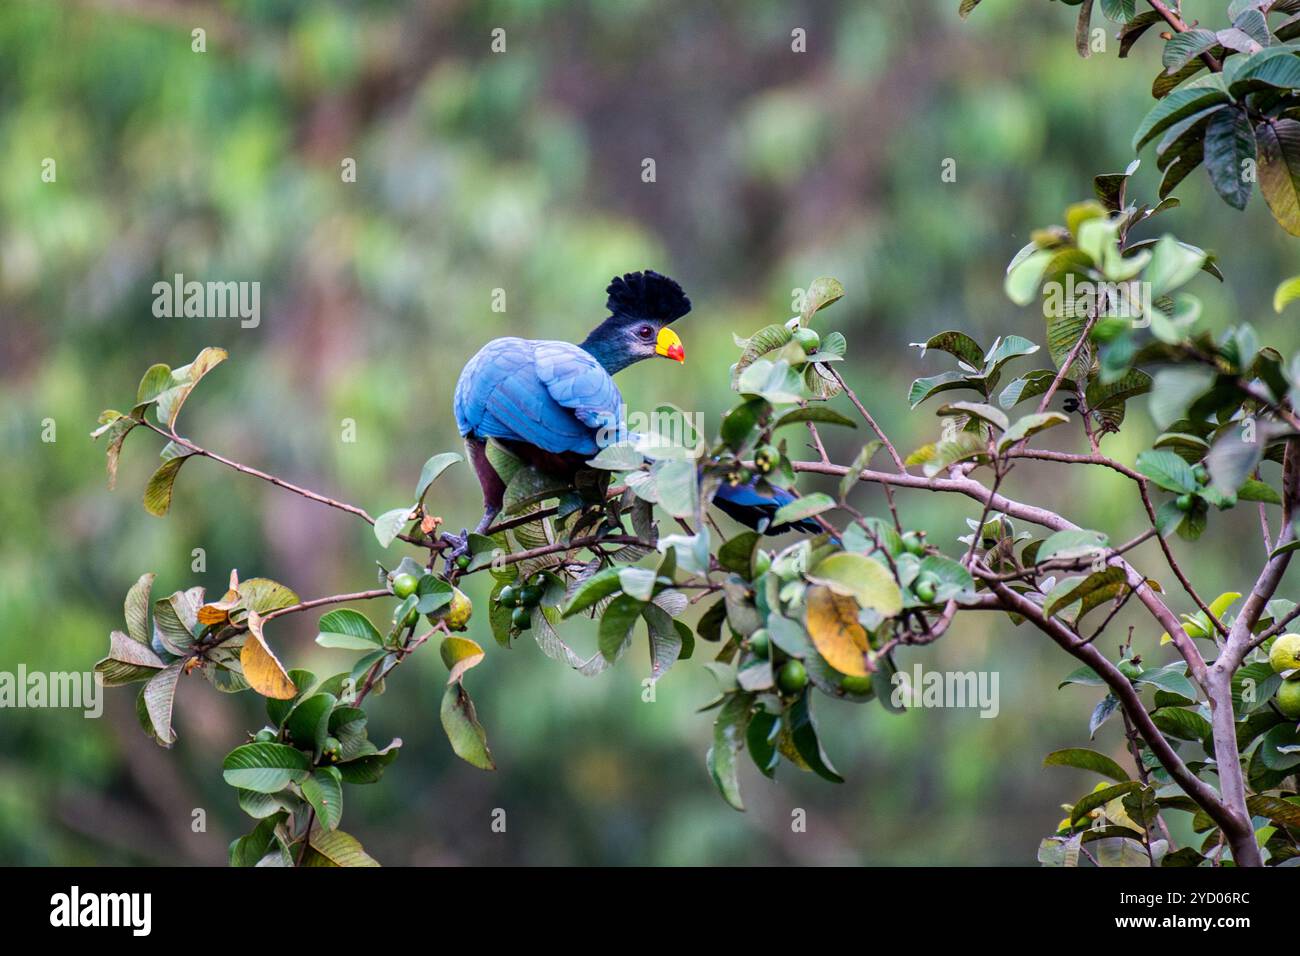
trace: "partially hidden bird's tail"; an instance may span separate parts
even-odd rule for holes
[[[760,492],[756,486],[757,478],[744,484],[732,485],[724,482],[718,489],[712,503],[726,514],[741,523],[756,530],[763,519],[771,520],[779,508],[797,499],[795,495],[778,487],[772,487],[769,493]],[[763,529],[765,534],[774,535],[793,530],[808,533],[818,533],[823,529],[811,517]]]

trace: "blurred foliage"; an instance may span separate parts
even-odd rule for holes
[[[148,474],[148,456],[125,457],[117,494],[104,489],[102,451],[84,437],[104,403],[156,356],[178,364],[213,343],[237,357],[208,380],[187,430],[207,446],[378,511],[404,497],[428,454],[457,446],[449,395],[464,359],[494,334],[580,338],[597,318],[608,276],[645,265],[673,272],[697,304],[682,330],[692,362],[672,380],[675,404],[717,416],[730,395],[717,369],[735,358],[730,334],[762,326],[810,274],[836,274],[850,291],[836,322],[864,347],[843,370],[903,447],[928,440],[929,419],[906,420],[908,382],[925,369],[903,346],[956,326],[987,342],[1009,323],[1036,337],[1037,319],[1014,312],[1001,291],[1006,259],[1101,171],[1124,169],[1161,60],[1158,46],[1078,60],[1069,47],[1073,12],[1059,3],[990,0],[964,25],[948,0],[904,4],[780,3],[363,2],[302,5],[280,0],[178,3],[16,1],[0,7],[0,522],[0,668],[84,671],[100,654],[123,593],[144,570],[159,570],[159,594],[200,583],[218,593],[232,565],[245,577],[270,572],[306,596],[371,586],[357,570],[382,553],[366,527],[214,468],[192,467],[165,522],[131,505]],[[1024,863],[1075,786],[1040,769],[1038,754],[1078,740],[1087,706],[1041,678],[1070,671],[1070,661],[1044,642],[977,615],[935,648],[900,653],[899,666],[999,671],[1004,704],[996,721],[965,711],[918,711],[904,718],[832,702],[821,710],[822,732],[850,785],[832,788],[804,775],[745,779],[750,811],[742,817],[720,803],[702,771],[712,679],[699,668],[677,668],[650,707],[639,702],[643,659],[591,680],[553,665],[526,642],[506,653],[491,643],[484,619],[471,625],[495,673],[476,694],[500,771],[482,775],[450,754],[436,716],[446,671],[433,655],[415,658],[370,709],[376,738],[403,722],[404,759],[349,807],[350,826],[377,858],[397,863]],[[260,721],[261,701],[224,698],[196,683],[169,754],[140,735],[129,695],[106,694],[104,718],[87,722],[78,711],[7,711],[0,760],[0,855],[6,863],[220,862],[243,822],[213,766]],[[1209,328],[1249,318],[1284,352],[1299,338],[1267,305],[1294,252],[1257,196],[1240,216],[1225,209],[1204,176],[1181,185],[1177,232],[1216,253],[1231,283],[1201,286]],[[263,321],[253,330],[228,319],[155,319],[151,287],[174,276],[261,281]],[[1141,515],[1115,519],[1123,478],[1088,475],[1054,483],[1043,495],[1119,541],[1141,530]],[[1227,580],[1255,539],[1234,532],[1235,514],[1189,562],[1197,580]],[[899,499],[905,517],[959,536],[971,509],[923,496]],[[477,515],[478,490],[464,469],[440,482],[437,506],[457,528]],[[313,646],[314,621],[296,620],[279,645],[295,665],[331,672],[338,653]],[[620,380],[632,408],[662,398],[662,377],[636,368]],[[1137,427],[1109,450],[1130,460],[1153,437]],[[1124,744],[1112,723],[1093,745],[1120,757]],[[1154,195],[1155,169],[1141,169],[1131,189]],[[492,808],[508,808],[508,834],[490,831]],[[507,53],[489,52],[492,28],[507,29]],[[644,156],[657,158],[658,182],[640,182]],[[790,832],[794,807],[808,810],[808,833]],[[807,53],[790,52],[792,28],[807,29]],[[341,182],[340,162],[356,159],[357,183]],[[1144,626],[1134,644],[1154,650],[1160,637]],[[207,52],[191,51],[193,28],[207,30]],[[940,182],[943,159],[956,159],[956,182]],[[207,832],[192,832],[193,809],[207,810]],[[343,419],[356,421],[357,442],[340,441]],[[43,159],[56,160],[57,181],[41,181]],[[496,288],[507,290],[508,311],[491,311]],[[206,551],[206,572],[191,570],[195,547]],[[57,442],[41,441],[45,419],[57,425]],[[1188,1],[1188,17],[1220,7]]]

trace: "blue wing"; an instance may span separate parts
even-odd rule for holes
[[[457,384],[454,399],[454,413],[462,436],[522,441],[549,452],[594,455],[598,450],[597,434],[600,428],[620,422],[622,397],[609,374],[588,352],[570,343],[503,338],[490,342],[466,364]]]
[[[778,487],[772,487],[770,494],[763,494],[756,487],[756,478],[745,484],[732,486],[724,482],[717,490],[713,503],[720,510],[746,526],[756,529],[761,519],[771,519],[779,508],[795,500],[794,495]],[[799,521],[766,528],[764,533],[774,535],[793,530],[815,534],[822,529],[815,521],[806,518]]]

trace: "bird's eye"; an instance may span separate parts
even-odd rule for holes
[[[649,326],[643,326],[637,329],[637,333],[639,337],[645,340],[649,340],[653,334],[653,329]]]

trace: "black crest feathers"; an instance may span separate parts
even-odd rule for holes
[[[669,323],[689,312],[692,304],[675,280],[651,270],[614,277],[606,290],[608,294],[607,308],[613,315],[657,320]]]

